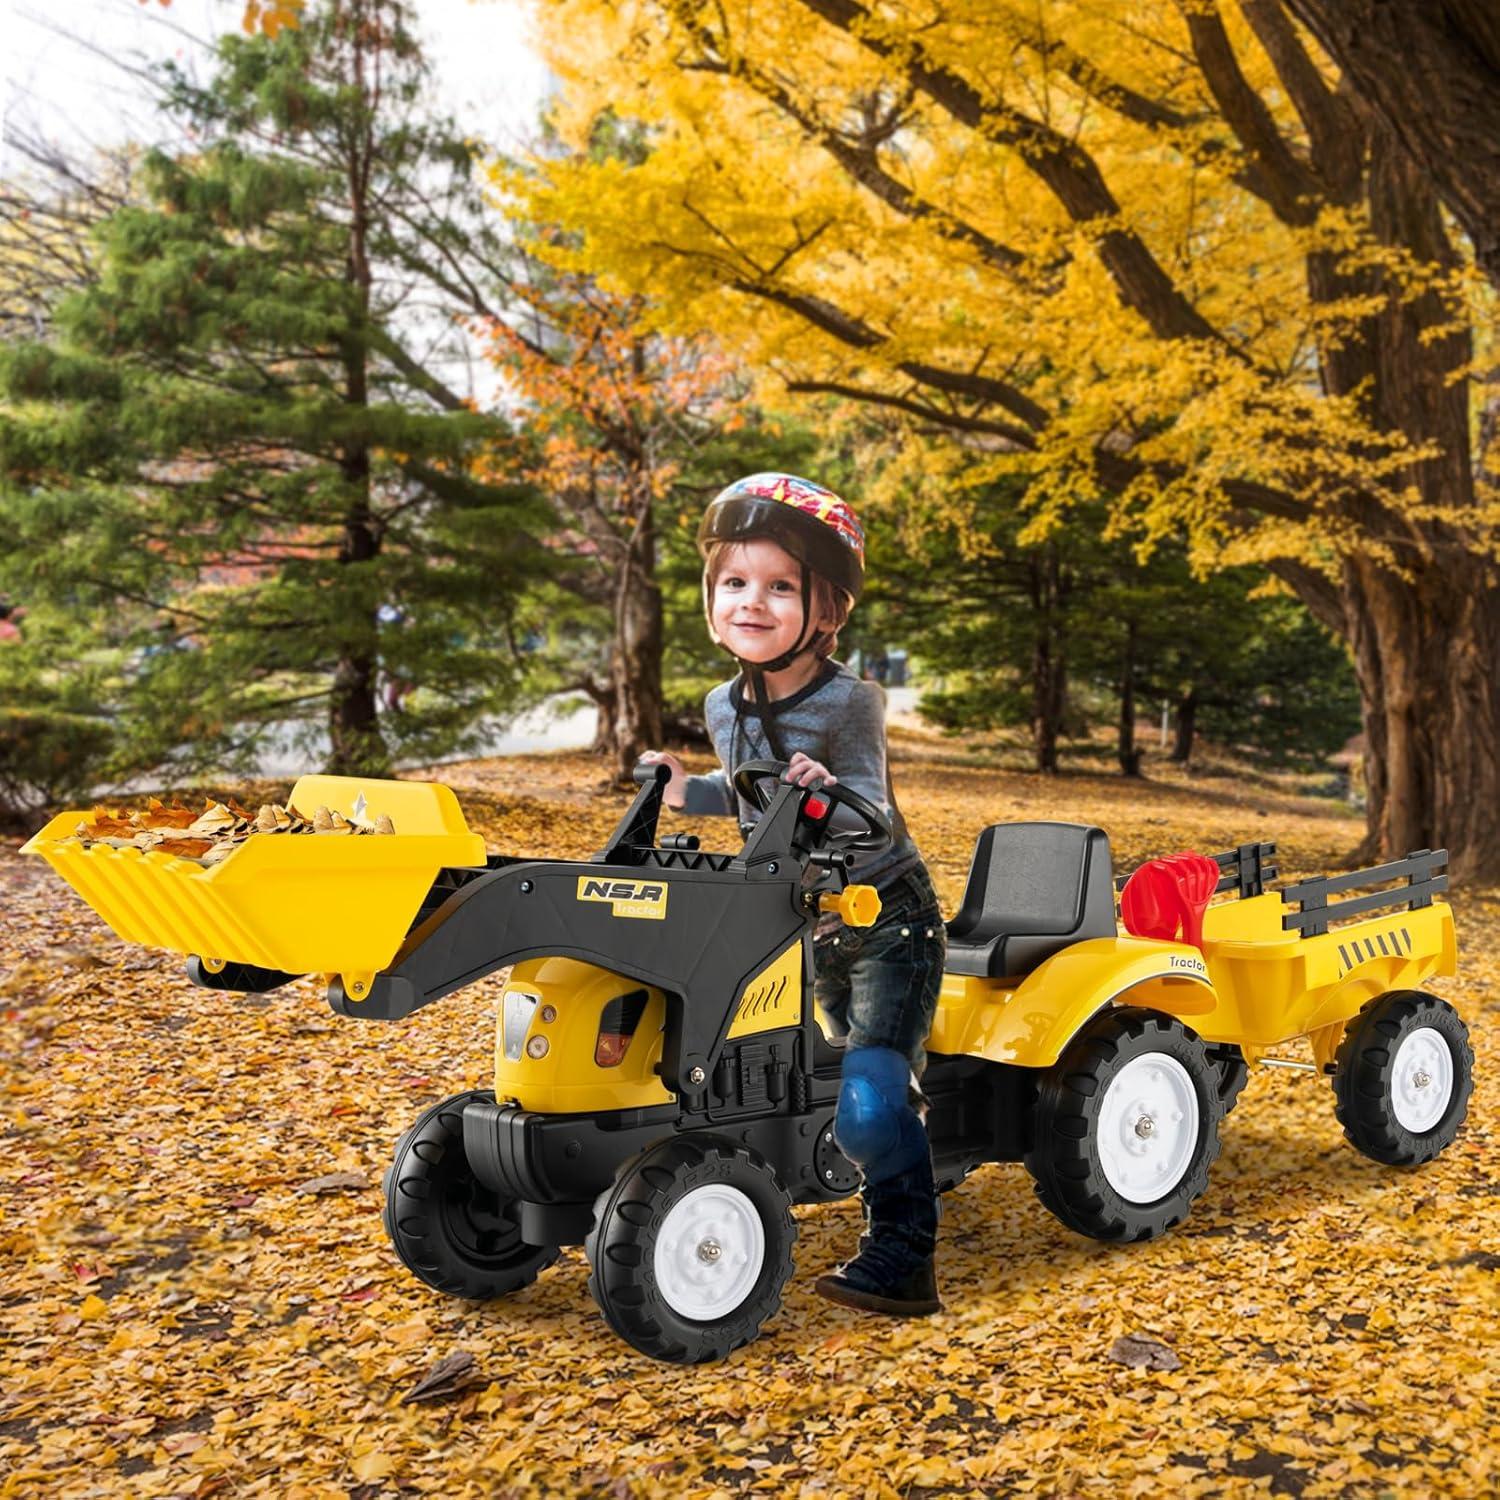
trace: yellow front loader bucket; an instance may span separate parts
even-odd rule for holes
[[[396,954],[439,869],[485,865],[485,842],[469,830],[452,790],[439,784],[309,774],[296,782],[289,801],[306,816],[320,806],[366,822],[389,814],[395,835],[255,834],[215,867],[159,852],[83,845],[70,837],[86,812],[60,812],[20,852],[38,854],[125,940],[202,957],[211,968],[229,961],[297,974],[315,972],[368,976],[384,968]]]

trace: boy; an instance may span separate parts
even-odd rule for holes
[[[733,793],[731,777],[743,762],[766,758],[790,763],[785,779],[799,785],[841,781],[887,810],[897,837],[889,848],[855,858],[850,878],[877,886],[882,914],[871,929],[847,929],[836,915],[824,915],[814,933],[815,993],[828,1022],[846,1047],[834,1132],[841,1151],[860,1168],[867,1228],[855,1258],[815,1283],[820,1294],[845,1305],[902,1316],[922,1316],[940,1309],[933,1262],[939,1211],[927,1134],[908,1084],[920,1078],[945,957],[946,935],[930,877],[895,805],[887,767],[883,692],[833,659],[838,633],[863,589],[863,531],[851,508],[831,491],[796,476],[766,472],[733,483],[711,501],[700,528],[705,609],[711,638],[735,658],[741,675],[709,692],[705,714],[723,768],[706,776],[688,776],[677,757],[652,751],[646,758],[670,765],[666,803],[688,813],[738,814],[743,827],[759,813]]]

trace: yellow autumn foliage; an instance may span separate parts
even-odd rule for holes
[[[1455,344],[1446,377],[1486,367],[1493,350],[1493,294],[1468,266],[1424,261],[1373,232],[1367,203],[1319,184],[1330,142],[1309,132],[1248,15],[1253,7],[1144,0],[1124,8],[1107,0],[969,0],[943,6],[827,0],[710,4],[692,0],[545,0],[536,8],[542,47],[563,84],[554,119],[577,153],[548,155],[536,176],[497,169],[500,186],[578,237],[553,242],[558,261],[655,299],[678,330],[714,329],[776,388],[867,395],[945,430],[941,443],[909,439],[882,481],[886,494],[914,495],[961,520],[970,488],[1021,472],[1041,531],[1102,486],[1118,494],[1117,515],[1146,541],[1185,529],[1202,564],[1290,557],[1332,576],[1342,554],[1407,567],[1399,548],[1335,501],[1359,489],[1431,521],[1434,503],[1410,482],[1413,465],[1434,452],[1371,402],[1368,385],[1342,391],[1324,368],[1382,307],[1434,297],[1418,311],[1432,338],[1474,326],[1481,338],[1472,364]],[[1194,55],[1189,15],[1216,21],[1277,145],[1259,161],[1229,123]],[[603,114],[643,123],[650,151],[638,165],[586,148]],[[1473,548],[1490,550],[1495,510],[1456,493],[1446,500]],[[1332,86],[1332,71],[1313,49],[1303,57],[1311,92]],[[1265,195],[1278,150],[1285,179],[1308,186]],[[1333,282],[1312,294],[1310,266]]]

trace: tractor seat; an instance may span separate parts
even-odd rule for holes
[[[961,907],[948,926],[947,972],[993,978],[1023,975],[1064,948],[1085,939],[1117,936],[1110,850],[1107,836],[1099,827],[1059,822],[1027,822],[991,825],[979,834]]]

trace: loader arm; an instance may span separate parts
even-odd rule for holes
[[[336,1013],[358,1019],[398,1020],[509,964],[531,957],[570,956],[656,986],[667,994],[667,1017],[661,1073],[665,1084],[689,1095],[699,1093],[716,1062],[746,983],[809,928],[809,915],[801,900],[800,870],[783,864],[776,874],[735,864],[721,871],[567,862],[512,861],[468,882],[411,932],[389,966],[374,977],[367,997],[355,1000],[336,979],[329,987],[329,1003]]]

